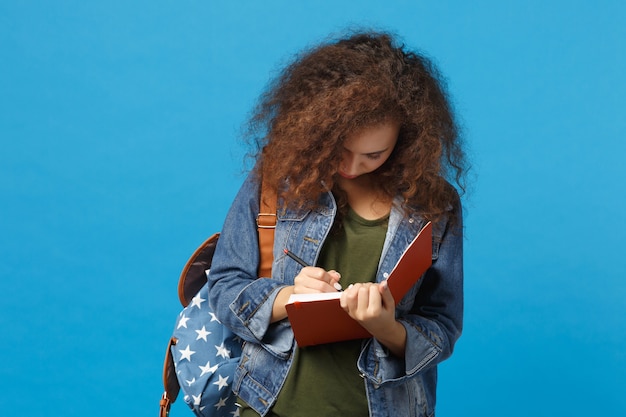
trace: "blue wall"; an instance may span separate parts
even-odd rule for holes
[[[407,44],[431,54],[447,77],[474,164],[475,185],[466,199],[466,327],[453,358],[441,366],[439,416],[573,416],[626,414],[626,318],[625,203],[626,63],[626,3],[619,1],[431,1],[163,1],[23,1],[0,4],[0,328],[4,342],[0,344],[0,400],[3,415],[38,416],[50,412],[65,416],[156,416],[163,352],[177,313],[176,282],[185,259],[206,236],[219,229],[228,206],[241,181],[243,147],[237,140],[238,129],[269,76],[294,52],[348,25],[369,25],[398,32]],[[190,415],[181,400],[174,407],[173,416]]]

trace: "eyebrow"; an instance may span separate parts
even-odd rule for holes
[[[387,148],[380,150],[369,152],[361,154],[361,155],[370,156],[384,153],[385,152],[390,148],[388,146]],[[349,152],[353,152],[353,153],[355,152],[349,149],[344,146],[344,149],[348,151]]]

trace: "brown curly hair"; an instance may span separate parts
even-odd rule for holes
[[[259,162],[257,171],[268,186],[277,191],[287,207],[314,208],[322,192],[332,190],[339,196],[339,207],[345,209],[346,202],[334,185],[345,139],[361,130],[388,122],[400,122],[400,131],[396,145],[390,157],[376,172],[377,187],[389,196],[401,195],[407,210],[418,212],[434,222],[448,209],[458,204],[458,192],[449,182],[453,182],[464,192],[465,158],[454,117],[441,76],[429,59],[399,45],[389,33],[361,32],[319,45],[298,55],[267,88],[261,96],[248,124],[248,135],[256,145],[255,159]]]

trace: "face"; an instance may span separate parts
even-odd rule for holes
[[[344,142],[344,148],[341,162],[339,166],[338,174],[345,179],[351,180],[372,172],[379,168],[388,159],[396,144],[399,131],[399,124],[394,122],[389,122],[384,124],[365,129],[357,134],[350,137]]]

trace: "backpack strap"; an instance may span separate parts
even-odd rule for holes
[[[257,218],[257,222],[260,258],[258,273],[258,277],[271,277],[271,272],[273,260],[273,254],[274,234],[277,221],[277,197],[273,190],[270,190],[265,181],[262,181],[260,198],[259,211]]]
[[[180,390],[180,386],[176,374],[176,370],[174,365],[174,361],[171,350],[172,346],[176,345],[177,341],[176,337],[171,337],[166,350],[163,371],[163,379],[164,391],[160,401],[159,417],[168,417],[171,405],[176,399]]]

